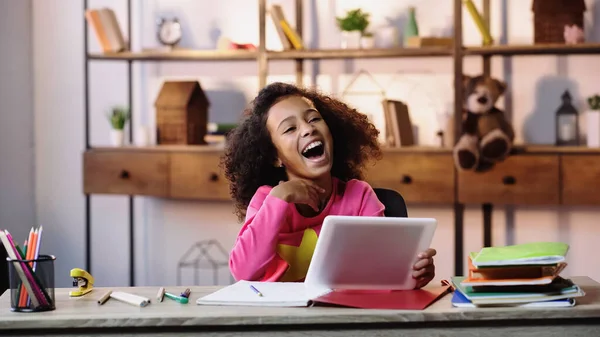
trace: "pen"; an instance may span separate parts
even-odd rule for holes
[[[258,296],[263,297],[263,294],[257,289],[252,285],[250,285],[250,287]]]

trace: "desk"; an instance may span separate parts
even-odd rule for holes
[[[68,298],[68,291],[73,288],[56,289],[57,307],[56,311],[41,313],[12,313],[9,308],[9,293],[5,292],[0,298],[0,335],[37,335],[41,334],[72,335],[104,335],[193,336],[295,336],[432,336],[515,336],[519,335],[552,337],[557,336],[600,336],[600,284],[587,277],[573,277],[574,281],[580,285],[588,295],[578,300],[579,304],[572,308],[533,309],[511,308],[461,309],[451,307],[450,301],[451,295],[447,295],[423,311],[371,310],[323,307],[301,308],[228,307],[200,306],[195,304],[196,299],[219,288],[217,287],[192,287],[190,304],[180,304],[166,298],[161,304],[154,299],[159,287],[112,288],[148,296],[153,302],[145,308],[138,308],[112,299],[100,307],[96,302],[106,289],[96,288],[92,293],[81,298]],[[184,289],[168,287],[173,292]]]

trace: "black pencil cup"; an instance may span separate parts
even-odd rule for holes
[[[55,293],[54,288],[55,284],[54,265],[56,258],[50,255],[41,255],[36,259],[20,259],[16,260],[7,258],[9,273],[9,282],[11,298],[11,310],[15,312],[37,312],[55,310]]]

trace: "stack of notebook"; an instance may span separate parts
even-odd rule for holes
[[[499,247],[487,247],[470,254],[468,260],[469,271],[467,277],[452,277],[452,283],[455,289],[452,301],[454,307],[506,306],[537,307],[566,307],[575,305],[575,298],[583,296],[584,292],[570,280],[559,275],[567,267],[566,258],[569,247],[566,243],[555,242],[537,242]]]

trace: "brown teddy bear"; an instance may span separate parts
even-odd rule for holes
[[[503,111],[495,107],[497,100],[506,91],[506,84],[499,80],[481,75],[472,77],[463,74],[464,99],[462,128],[460,137],[453,150],[454,160],[459,170],[480,170],[484,167],[488,168],[497,162],[504,160],[511,150],[514,137],[514,131],[512,126],[506,119]]]

